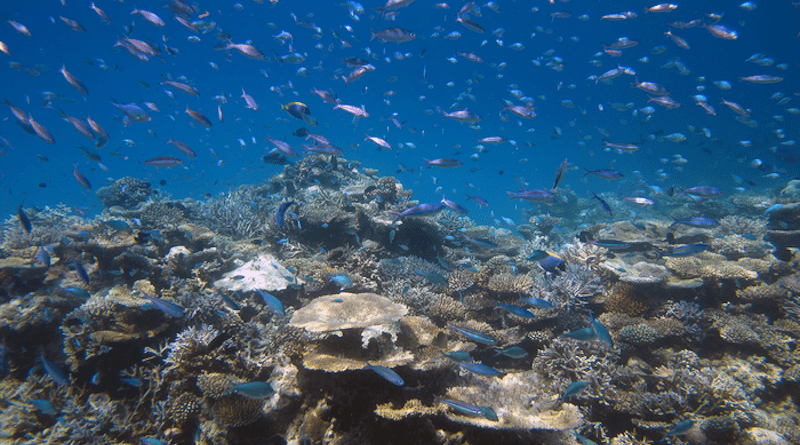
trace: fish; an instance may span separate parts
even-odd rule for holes
[[[724,195],[726,193],[718,187],[708,186],[698,186],[684,189],[675,196],[678,197],[685,194],[700,197],[711,197]]]
[[[597,246],[605,248],[611,251],[616,251],[627,250],[633,247],[632,243],[622,241],[605,239],[603,240],[595,240],[587,239],[586,242]]]
[[[30,235],[33,228],[32,224],[26,213],[23,208],[24,200],[23,203],[19,204],[17,210],[17,214],[19,221],[21,227],[26,234],[26,235]]]
[[[488,207],[489,205],[486,199],[480,196],[473,196],[466,194],[465,195],[467,196],[467,200],[471,200],[478,204],[479,206],[484,207]]]
[[[455,325],[451,325],[450,328],[460,333],[466,337],[471,341],[489,346],[493,346],[497,344],[497,340],[490,336],[489,334],[469,328]]]
[[[299,157],[299,154],[287,143],[283,141],[276,140],[267,135],[266,140],[270,142],[275,146],[277,150],[289,156],[294,157]]]
[[[457,363],[457,367],[458,366],[471,372],[478,375],[491,377],[503,375],[503,372],[489,366],[481,363],[474,363]]]
[[[369,117],[369,114],[363,104],[360,108],[351,105],[343,104],[338,104],[331,109],[333,110],[340,109],[345,111],[358,118],[363,117]]]
[[[552,189],[554,191],[556,190],[562,179],[565,172],[566,172],[568,165],[567,159],[565,158],[559,166],[556,175]]]
[[[161,27],[165,26],[165,22],[156,14],[152,12],[144,10],[134,9],[130,15],[139,14],[149,22],[154,25]]]
[[[569,385],[565,391],[562,395],[560,399],[562,402],[566,400],[571,397],[579,395],[589,386],[589,382],[585,381],[576,381]]]
[[[469,213],[469,210],[457,203],[453,201],[446,199],[444,194],[440,202],[445,205],[448,209],[460,214],[465,215]]]
[[[629,153],[627,154],[633,153],[639,150],[640,146],[635,144],[627,143],[620,143],[610,142],[606,140],[603,140],[604,148],[609,148],[613,149],[619,153]]]
[[[414,269],[413,272],[423,277],[431,283],[435,285],[442,286],[447,286],[448,282],[446,277],[441,274],[437,273],[424,272],[419,270]]]
[[[337,284],[340,288],[340,290],[348,289],[353,287],[354,285],[353,281],[345,274],[341,274],[339,275],[331,276],[328,282],[333,282]]]
[[[526,309],[520,306],[509,304],[496,303],[495,307],[499,308],[507,312],[519,317],[531,319],[535,318],[535,315],[530,312]]]
[[[78,183],[83,187],[89,190],[91,190],[92,187],[90,182],[78,169],[78,163],[74,164],[73,175]]]
[[[591,324],[591,328],[595,334],[598,340],[606,345],[611,348],[613,348],[613,341],[611,336],[609,332],[605,326],[601,324],[598,320],[591,315],[586,318],[588,318]]]
[[[39,359],[44,369],[46,374],[56,385],[61,386],[70,385],[69,379],[62,369],[56,365],[56,364],[45,358],[43,349],[41,350]]]
[[[284,229],[285,215],[286,213],[291,206],[297,203],[294,201],[290,201],[281,204],[278,209],[275,216],[275,222],[279,229]]]
[[[211,121],[207,117],[200,113],[196,111],[189,109],[187,104],[184,112],[188,114],[194,121],[205,127],[211,127],[212,125]]]
[[[495,349],[495,357],[501,355],[507,356],[507,357],[515,359],[520,359],[528,356],[528,353],[522,348],[518,346],[514,346],[504,349]]]
[[[179,150],[186,155],[191,157],[195,157],[196,153],[186,144],[182,142],[173,140],[170,137],[167,142],[168,143],[173,145]]]
[[[599,201],[601,207],[609,216],[613,216],[612,210],[611,209],[608,203],[597,195],[592,191],[593,199],[595,199]]]
[[[536,308],[545,309],[554,307],[553,304],[545,300],[533,297],[524,297],[519,300]]]
[[[185,312],[185,308],[182,306],[177,304],[157,297],[151,296],[143,292],[138,292],[138,295],[147,300],[156,308],[166,315],[171,317],[180,318],[184,316]]]
[[[456,159],[448,158],[439,158],[432,160],[424,159],[426,163],[424,167],[430,168],[434,166],[441,168],[455,168],[464,164]]]
[[[399,386],[404,386],[405,383],[401,376],[391,369],[383,366],[375,365],[368,365],[362,369],[373,371],[386,380],[394,385]]]
[[[223,46],[221,49],[227,50],[234,49],[243,55],[249,58],[256,60],[266,60],[266,56],[262,52],[252,45],[248,44],[236,44],[229,42],[228,44]]]
[[[146,113],[147,112],[135,103],[131,102],[126,104],[122,104],[118,103],[112,99],[112,104],[118,108],[123,114],[135,122],[147,122],[151,120],[151,117]]]
[[[444,204],[440,203],[426,203],[422,204],[419,204],[410,208],[406,209],[400,213],[395,216],[394,222],[406,217],[421,217],[430,216],[440,212],[445,208]]]
[[[719,226],[720,224],[719,222],[711,218],[701,217],[690,217],[692,218],[677,219],[673,218],[674,222],[668,227],[672,227],[676,225],[685,225],[698,228],[711,228]]]
[[[77,258],[73,258],[72,261],[73,266],[75,269],[79,278],[86,284],[90,284],[90,278],[85,268],[82,264]]]
[[[547,204],[553,204],[557,202],[556,195],[551,191],[540,189],[529,190],[521,189],[517,192],[507,192],[509,199],[520,199],[532,202],[537,202]]]
[[[265,304],[273,314],[283,316],[285,315],[285,310],[282,302],[272,295],[263,291],[256,289],[256,291],[262,298]]]
[[[456,400],[437,397],[435,401],[437,403],[442,403],[450,407],[460,414],[471,416],[481,416],[492,421],[498,421],[497,414],[489,407],[480,406],[465,402]]]
[[[586,172],[583,177],[590,175],[594,176],[608,180],[617,180],[623,178],[623,175],[619,172],[614,170],[608,169],[589,170],[585,168]]]
[[[167,85],[172,87],[180,91],[190,95],[199,97],[200,93],[196,88],[188,84],[171,80],[166,80],[161,82],[161,85]]]
[[[598,338],[596,333],[592,327],[588,327],[565,333],[560,336],[562,338],[568,338],[583,341],[592,341]]]
[[[672,426],[673,427],[664,433],[669,436],[674,436],[683,435],[690,431],[695,424],[695,421],[688,419],[680,422]]]
[[[87,95],[89,94],[84,84],[73,75],[66,70],[65,63],[60,70],[61,73],[66,80],[74,89],[82,94]]]
[[[370,41],[377,39],[382,42],[393,42],[397,43],[408,42],[415,39],[417,35],[410,31],[397,27],[393,27],[377,32],[370,28],[371,34]]]
[[[472,358],[468,352],[464,351],[455,351],[448,353],[443,354],[450,359],[457,362],[471,362]]]
[[[275,391],[269,383],[257,381],[255,382],[248,382],[232,386],[228,393],[233,393],[252,399],[256,399],[260,400],[265,399]]]
[[[183,164],[183,160],[176,158],[168,156],[157,156],[159,157],[152,158],[143,162],[147,165],[158,167],[168,167],[175,166]]]
[[[440,108],[437,110],[443,114],[442,120],[448,118],[455,120],[461,123],[467,123],[474,124],[484,119],[482,117],[466,109],[462,110],[458,110],[450,113],[446,112]]]
[[[678,257],[690,256],[695,254],[704,252],[710,248],[709,244],[701,243],[694,244],[689,244],[674,248],[662,249],[655,248],[657,253],[658,253],[659,257],[667,256]]]
[[[39,123],[34,120],[32,115],[29,115],[27,119],[28,125],[33,129],[34,133],[47,143],[51,144],[55,144],[55,140],[46,127]]]
[[[246,93],[244,88],[242,88],[242,94],[240,97],[244,98],[246,103],[246,108],[253,109],[251,110],[257,111],[259,108],[258,104],[255,101],[252,97]]]
[[[498,244],[488,239],[478,239],[472,238],[464,234],[464,240],[475,246],[491,249],[498,247]]]

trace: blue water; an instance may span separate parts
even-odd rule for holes
[[[581,170],[569,170],[560,187],[575,189],[577,198],[590,198],[590,192],[648,196],[644,184],[688,187],[713,184],[733,194],[737,187],[759,191],[779,188],[798,175],[797,165],[769,148],[784,148],[791,157],[798,147],[779,143],[798,139],[798,116],[784,110],[798,105],[797,20],[800,10],[787,2],[758,2],[758,9],[749,12],[727,2],[684,2],[674,12],[644,14],[642,2],[497,2],[499,14],[483,5],[480,17],[471,17],[488,31],[479,35],[454,21],[457,10],[462,5],[451,1],[449,11],[420,0],[399,12],[395,21],[383,21],[369,10],[381,2],[363,2],[368,11],[357,22],[336,2],[242,2],[243,10],[234,8],[234,2],[198,2],[218,28],[193,43],[186,39],[193,33],[175,21],[163,2],[137,1],[135,6],[158,13],[167,23],[162,29],[131,13],[134,3],[97,2],[113,20],[106,26],[84,1],[48,2],[37,8],[21,8],[14,1],[0,4],[2,18],[19,21],[31,30],[32,38],[20,35],[6,22],[0,26],[0,39],[10,48],[11,56],[3,55],[1,96],[32,115],[53,134],[57,144],[51,145],[21,129],[4,106],[0,133],[12,146],[3,146],[0,214],[13,214],[23,199],[26,207],[63,203],[92,215],[103,210],[96,189],[127,175],[147,180],[173,198],[212,196],[242,184],[258,183],[281,171],[281,166],[266,164],[260,159],[271,146],[264,138],[285,139],[299,150],[302,141],[290,133],[305,124],[290,117],[279,106],[292,101],[306,102],[320,127],[310,128],[344,149],[344,157],[393,176],[400,163],[416,171],[395,174],[417,200],[440,200],[435,192],[440,185],[448,197],[484,196],[492,205],[484,209],[469,201],[470,215],[481,223],[492,223],[491,212],[522,222],[529,204],[506,199],[524,181],[527,188],[551,188],[558,164],[565,158]],[[678,110],[647,103],[647,93],[628,88],[634,76],[622,75],[609,85],[588,80],[619,65],[634,68],[640,81],[658,82],[682,105]],[[80,118],[90,115],[112,135],[107,147],[97,151],[106,172],[76,147],[94,144],[60,119],[58,109]],[[705,28],[671,29],[686,40],[692,49],[678,48],[664,33],[672,21],[704,20],[704,13],[724,13],[721,24],[738,31],[738,40],[730,41],[715,38]],[[113,44],[133,24],[130,38],[164,42],[180,52],[141,62]],[[511,84],[534,99],[537,118],[504,122],[498,116],[504,99],[524,105],[510,95]],[[112,102],[153,102],[161,111],[151,112],[152,121],[124,127]],[[250,60],[237,52],[214,51],[214,45],[225,43],[211,35],[222,28],[236,44],[249,40],[272,60]],[[312,88],[333,89],[342,102],[367,108],[371,116],[353,124],[351,116],[309,94]],[[341,76],[350,72],[339,60],[345,56],[367,58],[377,69],[345,88]],[[369,41],[370,31],[398,25],[419,35],[409,43]],[[273,54],[290,52],[274,38],[283,29],[294,36],[294,50],[307,56],[301,65],[275,63]],[[435,107],[452,110],[463,106],[484,118],[479,129],[441,118]],[[158,83],[183,76],[200,90],[200,98],[176,91],[172,100]],[[632,155],[604,152],[600,127],[612,142],[641,143],[642,149]],[[615,168],[626,176],[622,181],[582,180],[582,169]],[[719,103],[722,98],[752,109],[755,129],[734,120],[735,114]],[[605,56],[602,45],[623,37],[641,41],[618,57]],[[465,164],[453,170],[420,169],[424,158],[453,157]],[[183,159],[184,166],[157,169],[143,164],[144,160],[165,154]],[[757,74],[783,76],[784,82],[763,86],[737,82],[737,77]],[[504,136],[517,142],[492,146],[472,160],[479,137]],[[64,64],[89,90],[88,97],[69,86],[58,70]],[[214,124],[209,130],[194,123],[183,111],[187,105],[209,117]],[[194,160],[165,143],[168,138],[186,142],[198,153]],[[601,22],[601,15],[631,10],[639,15],[634,20]],[[9,61],[31,67],[40,64],[49,67],[36,77],[10,68]],[[390,152],[363,141],[365,133],[387,139],[396,148]],[[706,94],[717,115],[707,115],[691,95]],[[760,66],[745,60],[755,53],[762,53],[776,61],[772,66]],[[545,66],[549,50],[563,60],[563,71],[557,72]],[[73,178],[73,163],[92,183],[92,190],[83,189]],[[658,135],[683,132],[688,139],[682,144],[657,140]],[[218,122],[216,95],[228,95],[223,122]],[[85,33],[71,31],[58,17],[66,16],[87,28]],[[680,75],[677,68],[661,68],[673,58],[679,58],[691,73]],[[244,107],[243,87],[261,106],[257,112]],[[652,105],[656,110],[648,122],[633,110]],[[485,59],[481,64],[456,56],[456,52],[472,52]],[[63,94],[43,109],[42,91]],[[290,15],[311,23],[323,32],[298,26]],[[609,103],[633,103],[632,109],[617,112]],[[792,101],[780,106],[771,96],[777,91]],[[659,161],[679,154],[689,162],[682,164]],[[401,131],[388,120],[395,113],[405,123]],[[711,82],[725,79],[733,85],[725,92]],[[572,18],[550,18],[557,11],[571,11]],[[463,36],[447,41],[442,36],[457,30]],[[492,32],[503,27],[502,47]],[[761,170],[748,165],[756,158],[763,160]],[[663,54],[651,55],[650,49],[663,44]],[[450,108],[464,91],[472,95]],[[525,50],[516,51],[510,46],[519,41]],[[297,75],[298,68],[307,67],[307,77]],[[411,141],[417,148],[397,147]]]

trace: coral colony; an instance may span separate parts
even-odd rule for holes
[[[618,219],[610,223],[593,199],[570,196],[569,204],[558,208],[532,203],[528,223],[509,230],[477,225],[466,215],[443,208],[417,216],[397,216],[419,204],[397,180],[341,158],[332,164],[328,155],[309,155],[262,184],[242,187],[204,201],[173,201],[145,182],[126,177],[98,191],[106,210],[93,219],[76,216],[66,207],[24,208],[4,223],[0,264],[3,297],[0,309],[0,430],[4,443],[110,444],[401,443],[461,444],[476,443],[623,444],[784,444],[800,442],[800,411],[794,398],[800,384],[800,267],[788,248],[798,247],[800,206],[792,189],[773,200],[766,214],[762,195],[718,199],[738,215],[722,217],[713,224],[675,224],[700,212],[708,218],[718,216],[720,206],[678,199],[665,202],[657,213],[643,209],[635,220]],[[584,224],[580,233],[569,233],[560,226],[573,226],[578,214]],[[613,196],[601,197],[615,208],[633,205]]]

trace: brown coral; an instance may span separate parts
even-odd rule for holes
[[[177,424],[183,424],[190,420],[195,418],[200,412],[202,405],[201,400],[193,394],[189,393],[184,393],[174,398],[170,395],[167,399],[166,408],[166,416]]]
[[[642,287],[636,286],[632,284],[620,282],[615,284],[610,294],[605,302],[605,310],[620,313],[635,317],[643,314],[649,307],[647,300],[647,295]]]
[[[446,323],[452,321],[461,320],[465,319],[467,311],[466,307],[462,302],[450,297],[442,296],[435,300],[430,306],[427,311],[427,315],[432,319],[441,323]]]
[[[249,398],[234,394],[228,394],[217,399],[213,407],[213,414],[214,418],[219,425],[232,427],[236,427],[248,425],[259,419],[262,413],[262,408],[264,404],[264,400]]]
[[[516,275],[509,273],[501,273],[490,277],[487,287],[493,291],[501,293],[525,293],[533,286],[534,282],[528,275]]]
[[[204,373],[197,377],[197,385],[205,396],[212,399],[215,399],[229,392],[234,385],[238,383],[238,380],[234,383],[233,377],[225,374],[217,373]]]

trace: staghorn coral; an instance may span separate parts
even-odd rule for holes
[[[457,269],[447,274],[448,288],[454,292],[461,292],[466,290],[473,286],[475,282],[474,279],[474,273],[465,269]]]
[[[717,230],[729,236],[732,235],[743,236],[752,239],[761,239],[766,233],[767,220],[761,219],[754,219],[732,215],[728,215],[719,221],[720,225]]]

